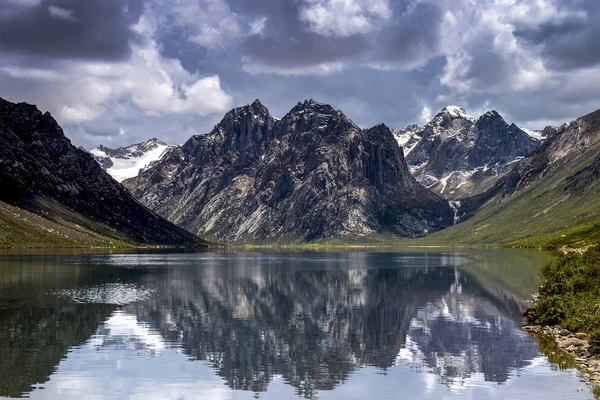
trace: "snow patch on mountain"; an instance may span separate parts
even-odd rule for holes
[[[141,170],[147,167],[152,163],[159,160],[163,157],[167,150],[173,147],[157,139],[151,139],[151,140],[126,147],[115,149],[110,149],[103,146],[99,146],[89,151],[110,175],[119,182],[137,176]]]
[[[393,132],[395,138],[399,146],[403,148],[405,158],[419,143],[421,138],[417,133],[420,128],[418,125],[411,125],[407,127],[407,128]]]
[[[522,132],[523,131],[531,137],[538,140],[542,141],[546,139],[548,137],[543,136],[542,132],[538,130],[533,130],[526,128],[521,128]]]

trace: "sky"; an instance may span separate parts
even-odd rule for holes
[[[170,144],[181,144],[194,134],[209,132],[228,110],[260,99],[276,118],[284,115],[298,102],[311,98],[338,108],[364,129],[382,121],[395,130],[414,123],[424,124],[446,105],[459,105],[475,116],[493,108],[518,126],[535,129],[572,120],[600,108],[600,0],[85,0],[0,0],[0,97],[12,101],[34,103],[43,111],[50,111],[75,145],[92,148],[99,144],[116,147],[156,137]]]

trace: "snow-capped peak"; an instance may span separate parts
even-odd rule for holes
[[[161,159],[168,149],[173,147],[157,139],[151,139],[145,142],[135,144],[125,147],[115,149],[111,149],[100,145],[89,151],[95,157],[98,162],[113,178],[119,182],[137,176],[140,170],[146,167],[155,161]]]
[[[451,117],[456,118],[463,118],[475,121],[477,119],[472,116],[466,113],[466,111],[461,107],[460,107],[453,105],[447,105],[442,111],[442,113],[446,113],[450,115]]]

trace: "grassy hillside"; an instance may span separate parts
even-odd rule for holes
[[[40,214],[47,216],[44,217],[0,201],[0,248],[24,248],[85,247],[99,246],[106,247],[119,247],[132,246],[133,241],[125,237],[115,234],[110,228],[86,219],[55,204],[47,202]],[[50,209],[54,210],[51,214]]]

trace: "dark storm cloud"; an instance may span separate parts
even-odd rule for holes
[[[256,36],[249,38],[243,45],[244,54],[250,55],[253,60],[257,60],[265,64],[285,68],[291,68],[307,66],[328,62],[342,61],[359,56],[363,50],[367,48],[367,43],[363,38],[357,37],[334,38],[321,36],[311,33],[302,33],[297,36],[285,39],[273,37],[263,37]]]
[[[299,12],[300,1],[283,2],[272,0],[261,0],[249,2],[244,0],[226,0],[233,12],[242,13],[257,17],[263,16],[267,18],[267,25],[263,35],[253,35],[243,42],[240,47],[240,51],[245,57],[250,57],[253,62],[257,62],[280,68],[297,68],[329,62],[339,61],[359,56],[367,47],[366,38],[358,36],[339,38],[322,36],[306,30],[299,18]]]
[[[105,138],[117,136],[119,135],[119,129],[114,126],[108,124],[100,123],[95,123],[93,124],[86,124],[82,126],[85,133],[90,136],[95,137]]]
[[[392,13],[391,21],[383,23],[367,34],[356,34],[343,37],[321,35],[310,31],[300,17],[300,8],[304,3],[298,0],[285,2],[270,0],[247,1],[243,0],[226,0],[234,13],[268,18],[264,34],[250,37],[240,46],[240,53],[253,61],[280,68],[296,68],[327,63],[348,61],[361,64],[382,65],[389,64],[401,67],[424,63],[438,54],[441,41],[441,25],[444,11],[435,3],[420,3],[412,4],[404,0],[389,2]]]
[[[517,36],[536,45],[541,47],[541,54],[547,61],[549,66],[557,70],[586,67],[600,62],[600,0],[576,0],[572,1],[563,1],[562,9],[573,12],[562,17],[558,17],[537,27],[516,31]]]
[[[438,54],[442,38],[441,25],[444,11],[437,4],[429,3],[417,3],[407,11],[403,1],[394,3],[394,21],[375,37],[374,44],[376,49],[372,57],[372,62],[403,64],[409,65],[429,60]]]
[[[9,2],[0,14],[0,51],[26,55],[44,56],[51,58],[69,58],[115,60],[126,58],[130,50],[130,41],[136,38],[130,27],[138,21],[143,10],[144,0],[43,0],[37,5],[33,3],[29,6],[20,5],[17,1]]]

